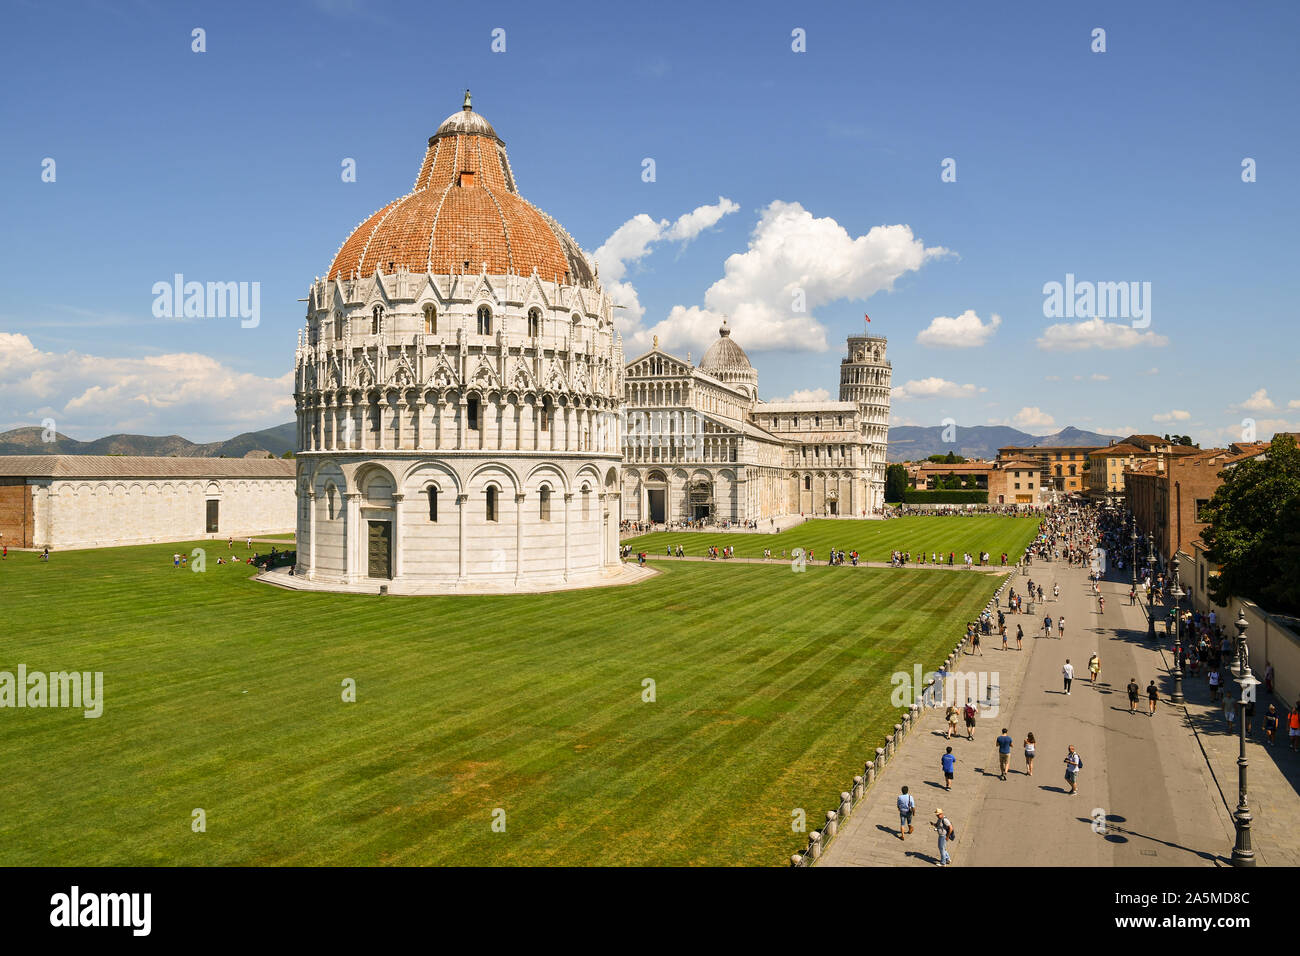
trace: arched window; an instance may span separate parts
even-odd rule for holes
[[[542,486],[539,493],[539,518],[543,521],[549,521],[551,518],[551,489],[547,486]]]
[[[543,433],[549,430],[549,421],[551,414],[551,408],[549,399],[545,399],[541,408],[540,423],[540,429]]]
[[[572,314],[571,319],[572,323],[576,326],[580,324],[581,320],[581,315],[576,312]]]
[[[477,333],[480,335],[492,335],[492,313],[490,307],[483,305],[478,308],[477,313]]]
[[[475,431],[479,430],[479,399],[475,396],[470,396],[467,401],[467,426],[469,430]]]
[[[376,305],[372,311],[372,318],[371,333],[376,335],[380,333],[382,329],[382,322],[384,315],[384,307]]]
[[[808,491],[812,491],[812,481],[811,476],[806,475],[804,478],[804,490]]]
[[[486,520],[490,522],[497,522],[497,489],[493,486],[489,486],[486,491]]]
[[[585,484],[581,487],[582,499],[582,517],[585,521],[590,518],[590,512],[591,490],[589,485]]]
[[[334,316],[335,336],[336,339],[342,339],[344,336],[344,320],[342,314],[337,311]]]
[[[435,523],[438,519],[438,496],[439,492],[437,487],[431,486],[427,489],[429,513],[429,520]]]
[[[326,496],[327,500],[328,516],[330,520],[334,520],[338,517],[336,491],[332,485],[327,489]]]
[[[435,306],[431,304],[426,304],[423,309],[424,319],[424,330],[425,334],[437,334],[437,315]]]
[[[529,310],[527,319],[528,323],[528,334],[531,338],[540,336],[541,322],[541,311],[535,307]]]

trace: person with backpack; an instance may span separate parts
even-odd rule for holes
[[[1070,787],[1069,795],[1077,795],[1077,777],[1083,766],[1083,761],[1073,745],[1069,745],[1067,756],[1064,760],[1065,766],[1065,778]]]
[[[901,793],[897,799],[897,804],[900,815],[900,840],[905,839],[905,834],[913,832],[913,824],[915,808],[915,800],[909,793],[909,789],[905,784],[901,789]]]
[[[968,736],[968,740],[973,740],[973,731],[975,727],[977,715],[977,711],[972,699],[969,697],[967,703],[964,709],[964,720]]]
[[[938,842],[939,858],[937,865],[945,866],[951,864],[951,857],[946,848],[948,842],[955,841],[955,829],[945,816],[941,808],[936,808],[934,826],[938,835]]]
[[[947,723],[947,728],[945,732],[945,739],[949,739],[957,733],[957,726],[960,712],[954,702],[948,706],[945,716]]]

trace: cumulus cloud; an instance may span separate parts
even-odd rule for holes
[[[831,400],[831,393],[826,388],[816,388],[814,389],[804,389],[796,390],[788,396],[781,398],[771,399],[770,402],[822,402]]]
[[[739,205],[726,197],[719,196],[718,203],[702,205],[672,221],[667,219],[656,220],[644,213],[638,214],[618,227],[592,255],[600,270],[601,283],[616,305],[623,306],[618,317],[625,330],[638,329],[646,311],[641,304],[635,287],[627,278],[629,267],[639,262],[651,253],[653,245],[667,241],[688,242],[718,223],[724,216],[739,210]]]
[[[1266,389],[1262,388],[1255,391],[1246,401],[1242,402],[1236,407],[1242,410],[1255,412],[1275,410],[1277,407],[1276,403],[1268,397]]]
[[[1036,406],[1022,407],[1013,420],[1017,427],[1023,428],[1052,427],[1055,423],[1053,417]]]
[[[955,317],[940,316],[933,318],[930,324],[917,335],[917,342],[925,346],[945,348],[969,348],[983,345],[991,338],[1001,323],[1000,315],[993,314],[987,324],[983,323],[975,312],[969,309]]]
[[[936,376],[918,380],[911,380],[901,385],[893,386],[892,396],[899,399],[926,399],[939,397],[958,398],[969,398],[987,389],[971,384],[959,384]]]
[[[727,315],[737,343],[750,350],[824,351],[829,348],[825,328],[814,314],[817,309],[842,300],[863,301],[881,290],[890,290],[899,278],[949,251],[941,247],[926,247],[907,225],[879,225],[856,238],[831,217],[816,218],[798,203],[774,201],[762,211],[745,251],[727,257],[722,276],[705,293],[703,305],[675,305],[663,320],[648,328],[633,328],[624,336],[632,342],[631,354],[649,346],[652,335],[659,335],[662,345],[680,350],[691,347],[703,350],[716,339],[722,316]]]
[[[199,353],[175,353],[134,358],[104,357],[75,352],[41,351],[23,334],[0,333],[0,420],[8,423],[4,428],[37,425],[45,418],[53,418],[59,431],[85,439],[119,431],[166,434],[176,431],[175,422],[184,420],[193,432],[184,436],[199,441],[226,437],[288,421],[294,414],[292,370],[274,379],[241,372]]]
[[[1152,416],[1152,420],[1156,422],[1160,422],[1183,421],[1188,420],[1192,417],[1189,412],[1184,410],[1174,409],[1167,413],[1157,413]]]
[[[1094,318],[1074,323],[1062,323],[1050,325],[1036,341],[1040,349],[1052,351],[1071,351],[1095,348],[1108,350],[1163,346],[1168,344],[1168,338],[1149,331],[1138,330],[1128,325],[1107,322],[1100,318]]]

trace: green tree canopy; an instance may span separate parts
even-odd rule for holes
[[[907,468],[901,464],[889,464],[886,469],[885,484],[885,502],[901,502],[907,486]]]
[[[1246,460],[1225,472],[1224,480],[1206,508],[1210,523],[1202,537],[1209,549],[1209,558],[1220,565],[1220,573],[1207,583],[1214,602],[1227,607],[1230,598],[1251,598],[1269,611],[1300,614],[1300,451],[1291,435],[1275,435],[1264,460]]]

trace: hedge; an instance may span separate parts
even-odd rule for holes
[[[904,494],[904,502],[908,504],[988,504],[988,490],[919,490],[907,489]]]

